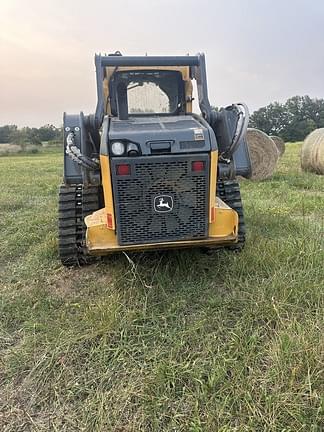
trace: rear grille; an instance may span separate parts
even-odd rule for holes
[[[153,243],[205,238],[208,231],[208,212],[209,156],[205,154],[189,156],[150,156],[133,159],[125,158],[113,158],[112,163],[112,170],[115,211],[119,244],[124,245],[147,243]],[[126,163],[131,165],[131,176],[116,176],[116,165]],[[204,161],[205,171],[201,172],[192,172],[191,167],[194,160]]]

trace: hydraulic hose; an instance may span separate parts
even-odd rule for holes
[[[231,145],[220,155],[223,160],[229,160],[237,149],[239,145],[240,141],[245,135],[248,127],[249,119],[249,111],[247,106],[243,103],[239,103],[231,105],[238,111],[238,119],[235,132],[233,138]]]
[[[75,136],[73,132],[71,132],[67,135],[66,140],[66,150],[65,148],[66,153],[73,161],[82,166],[88,169],[92,170],[96,170],[100,167],[99,162],[97,159],[93,159],[89,157],[82,154],[80,150],[75,144]]]

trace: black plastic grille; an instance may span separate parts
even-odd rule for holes
[[[208,154],[189,156],[152,156],[136,158],[131,160],[124,158],[113,159],[112,164],[114,196],[118,238],[121,245],[131,244],[152,243],[203,238],[207,237],[208,227],[208,207],[209,161]],[[173,205],[172,210],[164,212],[157,212],[156,204],[157,197],[165,197],[164,201],[170,200]],[[131,176],[116,176],[116,165],[124,163],[131,164]],[[192,172],[192,164],[195,160],[204,162],[205,170],[201,172]]]

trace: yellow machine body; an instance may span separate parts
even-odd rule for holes
[[[90,254],[101,254],[127,250],[136,251],[169,248],[183,248],[196,246],[217,247],[237,242],[238,234],[238,213],[232,209],[216,196],[217,172],[218,152],[214,151],[210,153],[210,176],[209,221],[208,238],[201,240],[180,241],[139,244],[124,246],[119,246],[117,238],[111,172],[109,156],[105,155],[100,155],[100,161],[105,207],[98,210],[85,218],[85,223],[87,227],[86,238],[86,245]],[[174,70],[180,72],[185,85],[186,109],[187,114],[192,112],[192,97],[193,87],[190,75],[190,68],[187,66],[175,66],[157,67],[153,66],[141,67],[124,67],[120,66],[117,71],[146,70]],[[105,100],[105,114],[111,115],[111,110],[109,94],[109,80],[117,68],[111,67],[106,67],[105,77],[103,81],[103,92]],[[110,224],[106,223],[109,215]]]
[[[97,106],[94,114],[64,114],[63,127],[64,151],[64,178],[59,193],[59,253],[62,263],[67,266],[81,265],[96,261],[94,257],[121,251],[137,251],[199,247],[209,249],[226,248],[239,251],[244,247],[245,239],[244,213],[237,176],[249,178],[251,167],[245,135],[249,119],[248,109],[245,104],[240,103],[216,110],[209,104],[205,56],[201,52],[195,56],[124,56],[117,51],[108,55],[95,55],[97,91]],[[199,114],[192,109],[195,97]]]
[[[102,170],[102,184],[104,193],[105,207],[93,213],[85,218],[85,223],[87,227],[86,238],[86,243],[89,253],[101,255],[107,253],[130,250],[135,251],[160,249],[171,248],[183,248],[196,246],[203,247],[215,247],[235,243],[237,242],[238,230],[238,214],[223,202],[220,198],[216,197],[217,162],[218,158],[217,152],[211,152],[210,167],[209,228],[208,238],[201,240],[179,241],[161,243],[145,244],[141,244],[126,246],[120,246],[117,239],[113,201],[113,196],[109,156],[100,155],[100,159]],[[108,214],[112,222],[110,227],[107,226]]]

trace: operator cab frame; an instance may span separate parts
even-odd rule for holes
[[[95,124],[99,127],[101,126],[105,115],[109,115],[113,116],[117,114],[120,119],[127,119],[129,112],[126,113],[126,101],[125,88],[119,99],[120,105],[117,109],[115,104],[116,94],[110,94],[111,90],[110,82],[117,73],[134,71],[143,73],[153,71],[177,71],[181,73],[184,94],[183,109],[183,113],[192,113],[192,80],[196,79],[199,106],[203,118],[209,121],[211,116],[211,108],[208,97],[205,58],[204,54],[199,54],[195,56],[164,57],[152,56],[140,56],[136,57],[116,55],[102,56],[99,54],[95,56],[97,91],[97,105],[95,115]],[[178,110],[176,115],[181,114],[181,110]]]

